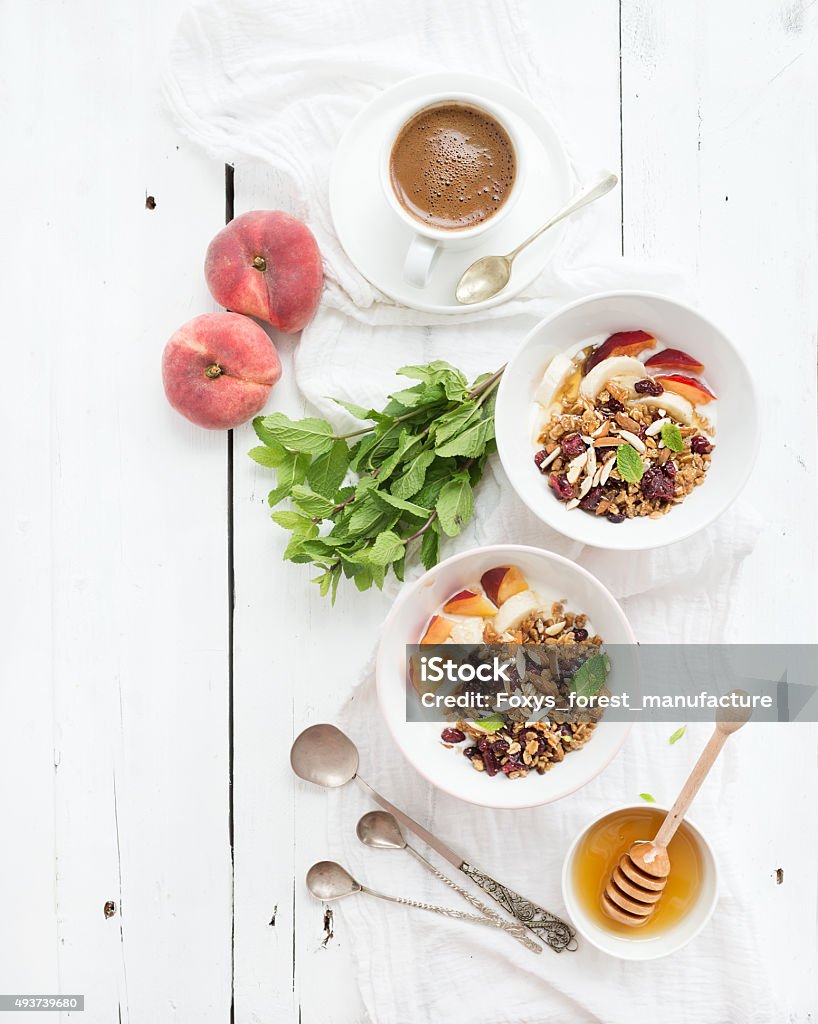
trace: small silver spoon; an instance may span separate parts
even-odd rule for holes
[[[309,870],[306,877],[306,885],[313,896],[323,901],[331,901],[361,892],[386,901],[432,912],[445,916],[485,926],[493,927],[493,922],[486,917],[468,914],[460,911],[403,897],[393,896],[371,889],[354,879],[344,867],[333,861],[322,861],[313,865]]]
[[[502,290],[508,283],[511,275],[512,263],[519,253],[549,229],[568,216],[611,191],[619,181],[615,174],[610,174],[594,185],[585,187],[563,208],[546,223],[505,256],[491,255],[480,258],[468,267],[461,277],[456,288],[456,300],[465,306],[490,299]]]
[[[373,849],[406,850],[433,875],[462,897],[493,923],[497,927],[509,933],[532,952],[541,953],[543,948],[525,935],[521,925],[502,920],[497,913],[490,909],[465,889],[449,878],[439,870],[408,843],[402,833],[397,819],[391,814],[385,811],[371,811],[362,816],[357,825],[356,834],[363,844]]]
[[[475,883],[506,911],[555,952],[577,950],[576,935],[572,927],[555,915],[496,880],[467,861],[421,825],[378,793],[358,774],[359,756],[356,746],[348,736],[331,724],[323,723],[308,727],[294,741],[290,755],[291,765],[295,774],[306,781],[322,787],[337,788],[353,780],[382,808],[393,814],[402,827],[410,831]]]

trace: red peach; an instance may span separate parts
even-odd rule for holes
[[[426,630],[420,642],[421,645],[431,645],[443,643],[450,635],[455,625],[452,621],[440,616],[433,616],[430,621]]]
[[[284,333],[294,333],[302,330],[312,318],[319,301],[323,280],[321,257],[315,238],[304,223],[282,211],[255,211],[243,214],[228,223],[212,240],[206,253],[205,274],[208,286],[215,300],[229,310],[262,319]]]
[[[615,333],[609,337],[590,353],[585,363],[584,372],[587,373],[602,360],[616,356],[631,356],[635,357],[643,350],[656,348],[656,337],[642,330],[633,330]]]
[[[247,421],[262,409],[272,388],[281,376],[281,365],[275,348],[263,329],[252,320],[234,313],[217,313],[198,316],[179,328],[168,341],[163,354],[162,373],[166,396],[173,407],[193,423],[209,429],[230,429]]]
[[[501,566],[486,571],[481,578],[481,583],[488,599],[499,607],[509,598],[514,595],[528,589],[528,583],[517,566]]]
[[[464,590],[451,597],[443,608],[445,612],[467,616],[479,616],[483,617],[496,615],[497,609],[486,597],[468,590]]]
[[[655,377],[656,381],[662,384],[665,390],[681,395],[694,405],[707,404],[716,398],[715,394],[700,380],[681,374],[672,374],[670,375],[659,375]]]

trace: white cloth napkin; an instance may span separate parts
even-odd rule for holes
[[[595,220],[592,208],[572,221],[557,256],[525,295],[490,311],[453,318],[410,311],[387,300],[354,270],[333,233],[326,188],[334,149],[350,120],[377,92],[409,75],[445,69],[475,71],[510,81],[543,105],[559,125],[560,83],[546,81],[534,61],[518,0],[394,0],[390,4],[369,0],[225,0],[198,5],[184,16],[174,41],[164,91],[182,129],[221,161],[264,160],[273,170],[277,189],[270,202],[309,221],[325,259],[327,286],[320,311],[301,337],[296,362],[297,384],[321,414],[339,421],[345,416],[325,395],[376,406],[398,383],[393,371],[402,365],[443,357],[472,375],[501,365],[536,321],[573,298],[613,287],[641,287],[680,295],[683,285],[676,274],[618,259],[603,265],[583,263],[583,250]],[[630,965],[609,958],[583,943],[581,952],[534,956],[502,934],[361,898],[348,901],[336,910],[356,957],[365,1006],[376,1024],[491,1021],[496,1024],[604,1021],[609,1024],[649,1024],[659,1011],[664,1021],[767,1023],[772,1017],[751,892],[743,882],[736,857],[724,856],[721,907],[708,929],[693,945],[666,961]],[[670,726],[637,727],[620,757],[597,781],[557,805],[531,811],[501,812],[465,807],[425,784],[393,747],[378,716],[370,668],[338,717],[359,745],[366,778],[398,804],[498,879],[559,912],[559,870],[568,842],[591,817],[648,789],[661,801],[670,801],[702,744],[706,727],[690,727],[684,741],[669,748]],[[634,555],[588,550],[545,529],[516,499],[496,461],[482,483],[474,522],[446,551],[505,540],[540,545],[573,557],[595,573],[621,600],[642,642],[751,640],[730,617],[729,593],[758,528],[739,506],[697,537],[655,552]],[[330,854],[382,889],[452,906],[459,903],[405,854],[365,852],[350,829],[369,804],[352,786],[331,800]],[[750,798],[719,802],[737,768],[718,768],[697,803],[697,814],[717,848],[729,853],[730,816],[748,813]],[[730,757],[757,758],[762,741],[750,736]]]

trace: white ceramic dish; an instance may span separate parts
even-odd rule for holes
[[[591,828],[599,821],[615,811],[635,808],[644,809],[645,804],[608,808],[587,825],[574,840],[565,857],[562,873],[562,885],[563,899],[570,918],[577,930],[588,942],[609,955],[625,960],[642,961],[656,959],[676,952],[698,935],[710,920],[718,901],[718,868],[713,850],[699,829],[686,817],[685,822],[698,845],[702,858],[703,878],[698,897],[688,914],[665,931],[650,937],[640,937],[636,931],[632,940],[607,931],[588,916],[579,900],[573,878],[574,860],[579,843]],[[668,809],[655,807],[665,814]]]
[[[427,312],[464,315],[505,302],[529,285],[542,270],[564,234],[565,223],[559,224],[518,256],[509,285],[496,297],[467,307],[456,302],[455,287],[464,270],[483,254],[508,252],[569,200],[573,182],[567,154],[555,129],[532,100],[508,84],[476,74],[444,72],[411,77],[382,92],[355,117],[338,145],[331,172],[329,194],[332,219],[341,244],[358,271],[388,297],[403,305]],[[404,263],[415,229],[401,219],[390,206],[380,182],[384,142],[394,135],[397,119],[430,94],[464,94],[504,111],[503,120],[512,123],[526,178],[511,210],[472,241],[470,248],[442,251],[424,288],[415,288],[404,280]]]
[[[574,792],[598,775],[618,753],[631,727],[631,723],[601,721],[590,741],[546,773],[522,779],[491,778],[474,770],[462,753],[444,746],[440,739],[442,723],[406,721],[405,645],[417,643],[430,616],[455,592],[478,580],[486,570],[499,565],[517,565],[533,584],[545,581],[548,592],[541,585],[537,588],[546,601],[566,598],[570,608],[587,614],[592,627],[608,644],[636,644],[635,637],[623,612],[609,591],[590,573],[561,556],[537,548],[514,545],[499,545],[469,550],[445,560],[419,578],[403,587],[385,622],[376,663],[377,690],[381,710],[398,747],[414,767],[432,784],[456,797],[480,805],[498,808],[519,808],[546,804]],[[620,689],[615,665],[607,682],[613,694]]]
[[[499,454],[508,478],[521,499],[544,523],[568,537],[593,546],[616,550],[642,550],[661,546],[684,539],[707,526],[727,509],[743,488],[755,461],[759,440],[758,402],[753,381],[741,356],[723,332],[697,310],[663,296],[633,291],[598,294],[571,304],[534,327],[508,365],[499,387],[496,411],[496,431]],[[669,513],[658,519],[636,518],[617,525],[577,510],[569,510],[550,491],[547,479],[535,466],[534,419],[535,393],[550,359],[585,339],[631,329],[642,329],[655,335],[662,346],[680,348],[700,358],[705,365],[704,378],[716,393],[716,446],[706,480]]]

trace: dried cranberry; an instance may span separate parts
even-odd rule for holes
[[[607,415],[611,416],[624,410],[624,404],[612,397],[600,407],[600,410]]]
[[[677,470],[675,464],[672,460],[668,460],[663,467],[664,472],[668,477],[673,478],[676,476]]]
[[[570,725],[566,723],[560,725],[558,732],[561,737],[572,736],[573,734]]]
[[[560,446],[562,451],[565,456],[572,459],[580,455],[587,450],[587,446],[578,433],[573,433],[563,437],[560,442]]]
[[[454,744],[462,742],[465,738],[465,733],[456,728],[445,728],[441,734],[441,739],[445,742]]]
[[[489,747],[482,752],[486,771],[489,776],[492,777],[500,770],[500,765]]]
[[[476,756],[480,755],[479,747],[475,746],[470,746],[465,748],[463,752],[466,757],[470,759]]]
[[[625,521],[625,515],[617,514],[609,511],[606,515],[606,519],[610,522],[614,524],[619,524]]]
[[[491,744],[492,753],[497,757],[501,757],[507,754],[509,747],[508,742],[502,739],[498,739]]]
[[[712,445],[706,437],[702,435],[695,435],[691,440],[691,450],[695,453],[701,455],[709,454],[712,450]]]
[[[579,643],[587,640],[589,635],[588,631],[583,628],[575,628],[573,631],[574,640]]]
[[[602,488],[598,486],[591,488],[587,494],[580,501],[579,507],[585,511],[590,512],[595,512],[604,496],[604,492]]]
[[[665,390],[663,386],[660,382],[653,380],[649,378],[645,378],[636,382],[634,386],[635,391],[640,394],[645,394],[655,396],[661,395]]]
[[[508,775],[514,772],[527,770],[527,766],[521,761],[511,758],[506,763],[501,766],[502,772]]]
[[[542,464],[548,456],[549,453],[543,448],[534,455],[534,462],[538,469],[543,473],[546,471],[542,469]]]
[[[672,472],[667,472],[667,466],[654,466],[646,469],[641,482],[641,490],[644,497],[650,500],[671,500],[675,492],[673,480],[675,473],[675,466]]]
[[[574,496],[573,489],[564,475],[560,475],[552,473],[549,478],[549,484],[557,496],[561,501],[570,501]]]

